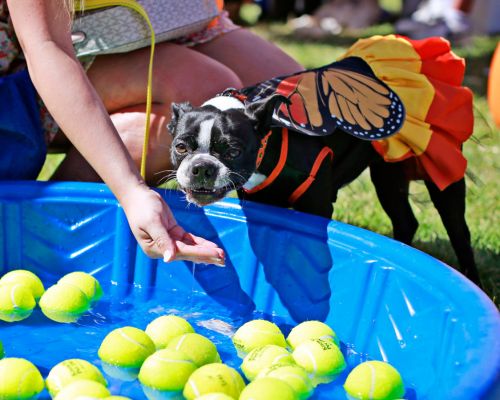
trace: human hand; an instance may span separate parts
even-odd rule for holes
[[[184,260],[199,263],[213,264],[224,267],[225,259],[224,251],[214,243],[187,232],[177,223],[170,209],[158,193],[143,184],[137,188],[129,190],[120,200],[132,231],[143,251],[152,258],[163,258],[165,262],[177,260]]]

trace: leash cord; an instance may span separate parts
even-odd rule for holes
[[[145,132],[141,159],[140,172],[144,180],[146,179],[146,164],[148,147],[150,132],[150,124],[152,104],[152,89],[153,67],[155,44],[155,33],[148,15],[144,8],[135,0],[81,0],[75,2],[75,9],[80,11],[96,9],[113,6],[123,6],[132,9],[142,16],[147,23],[149,27],[151,34],[150,57],[148,69],[146,100],[146,113]]]

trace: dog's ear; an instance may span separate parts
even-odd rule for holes
[[[184,113],[192,110],[193,106],[188,102],[185,102],[181,103],[172,103],[171,108],[171,119],[167,126],[168,131],[173,135],[175,135],[175,129],[179,119]]]
[[[284,103],[289,104],[290,102],[288,98],[280,94],[275,94],[266,98],[252,103],[246,106],[245,113],[250,119],[254,125],[255,130],[260,134],[266,134],[270,127],[272,121],[272,117],[276,106],[280,103]]]

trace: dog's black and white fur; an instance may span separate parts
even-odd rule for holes
[[[278,102],[287,101],[283,96],[275,95],[266,99],[247,105],[233,97],[217,96],[196,109],[188,103],[172,104],[172,119],[168,126],[173,138],[171,158],[177,169],[176,177],[181,190],[186,193],[187,200],[200,206],[212,203],[222,198],[231,190],[238,190],[241,197],[246,197],[243,188],[250,189],[263,181],[267,173],[265,163],[256,171],[256,160],[261,140],[270,128],[273,110]],[[409,202],[409,182],[401,163],[386,163],[375,151],[371,143],[351,136],[339,131],[324,137],[313,137],[290,131],[289,138],[289,148],[303,158],[307,159],[310,151],[314,156],[323,145],[333,149],[333,161],[322,165],[314,182],[303,196],[292,206],[298,210],[331,218],[338,190],[356,178],[368,166],[380,203],[392,221],[394,238],[410,245],[418,226]],[[430,180],[425,182],[432,200],[442,219],[458,258],[462,273],[479,286],[480,282],[471,246],[470,235],[465,219],[465,182],[462,178],[441,192]],[[283,189],[270,187],[249,199],[287,207],[286,200],[282,195]],[[279,149],[279,147],[268,146],[267,152],[271,161]]]

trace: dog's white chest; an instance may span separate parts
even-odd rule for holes
[[[267,176],[264,175],[256,172],[254,172],[243,186],[244,190],[250,190],[254,188],[263,182],[264,182],[267,177]]]

